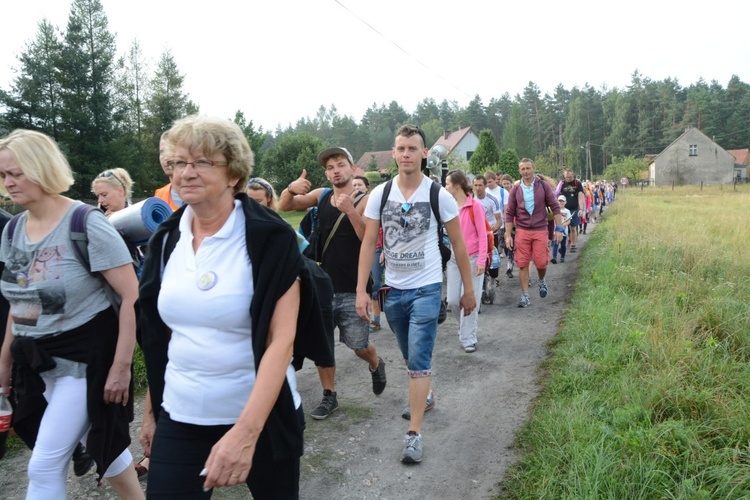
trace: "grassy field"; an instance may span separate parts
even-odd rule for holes
[[[504,497],[519,498],[750,498],[750,295],[750,225],[745,217],[750,214],[750,186],[727,187],[625,190],[596,228],[585,248],[575,294],[559,334],[551,344],[551,356],[544,369],[542,393],[525,428],[517,436],[522,458],[503,481]]]
[[[281,211],[278,213],[286,220],[288,221],[295,230],[297,229],[301,220],[306,213],[306,211],[291,211],[287,212]]]

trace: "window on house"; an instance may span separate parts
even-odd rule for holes
[[[697,156],[697,146],[696,144],[693,144],[689,145],[689,156]]]
[[[467,151],[466,154],[466,159],[467,161],[470,160],[471,157],[473,153],[473,151]]]

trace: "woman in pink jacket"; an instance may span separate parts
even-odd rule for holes
[[[473,282],[475,296],[479,297],[481,292],[488,250],[487,245],[487,235],[484,211],[481,204],[475,201],[472,196],[472,187],[465,173],[459,170],[455,170],[447,173],[445,189],[454,196],[459,207],[459,219],[470,260],[471,266],[474,271]],[[470,315],[464,317],[459,304],[460,298],[463,293],[462,281],[454,254],[447,264],[447,300],[453,315],[459,323],[458,335],[465,352],[472,353],[477,350],[477,320],[478,308],[474,309]]]

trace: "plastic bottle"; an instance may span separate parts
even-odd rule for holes
[[[4,456],[6,449],[6,442],[11,425],[13,411],[9,399],[3,395],[1,388],[0,391],[0,459]]]

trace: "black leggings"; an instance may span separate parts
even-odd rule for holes
[[[159,418],[151,451],[147,491],[147,499],[200,500],[211,498],[212,490],[203,493],[204,477],[199,476],[214,444],[233,426],[229,425],[203,426],[182,423],[171,420],[167,412],[162,411]],[[299,499],[300,458],[273,462],[256,451],[251,470],[246,482],[253,498],[257,500],[272,499]]]

